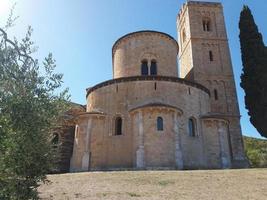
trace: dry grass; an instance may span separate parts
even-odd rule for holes
[[[42,199],[60,199],[64,200],[78,199],[101,200],[99,199],[120,200],[134,199],[141,200],[175,200],[179,199],[186,200],[188,199],[193,200],[205,199],[203,200],[218,199],[229,200],[244,199],[263,200],[267,199],[267,169],[251,169],[247,170],[218,170],[196,171],[145,171],[105,172],[99,172],[81,173],[57,175],[53,175],[47,176],[52,183],[48,185],[42,185],[39,189]]]

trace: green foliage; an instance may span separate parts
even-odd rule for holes
[[[41,182],[46,182],[46,175],[54,166],[55,151],[51,143],[52,137],[52,131],[56,124],[57,119],[64,113],[67,107],[66,102],[68,98],[66,90],[59,92],[62,82],[62,74],[58,74],[54,72],[56,65],[51,53],[40,65],[38,61],[31,58],[36,49],[31,39],[32,30],[30,27],[25,37],[20,43],[15,38],[14,41],[9,40],[4,30],[0,29],[0,199],[38,199],[37,188]]]
[[[250,163],[251,167],[259,168],[263,167],[267,167],[267,140],[255,139],[257,138],[244,137],[244,139],[245,151]]]
[[[240,32],[239,38],[240,38],[241,49],[243,66],[243,72],[241,76],[241,86],[245,92],[245,104],[249,114],[251,122],[263,137],[267,137],[267,128],[266,124],[267,118],[267,49],[264,45],[263,41],[262,36],[258,31],[257,25],[255,23],[252,15],[250,9],[245,5],[240,15],[240,20],[239,24]]]

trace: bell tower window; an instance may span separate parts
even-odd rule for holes
[[[208,32],[212,31],[211,30],[211,23],[210,19],[206,18],[202,20],[203,31]]]
[[[209,60],[211,61],[215,60],[213,58],[213,52],[211,51],[209,51]]]
[[[218,100],[218,92],[216,88],[214,91],[214,99],[217,100]]]

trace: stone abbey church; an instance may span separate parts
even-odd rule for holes
[[[118,39],[112,47],[113,79],[98,84],[87,89],[87,106],[74,105],[69,112],[69,122],[59,136],[62,146],[61,154],[63,155],[61,161],[62,171],[118,170],[123,169],[203,169],[240,168],[248,166],[243,147],[240,123],[240,116],[226,30],[222,5],[219,3],[188,1],[181,9],[177,17],[178,42],[168,34],[156,31],[147,30],[130,33]],[[177,60],[180,66],[178,72]]]

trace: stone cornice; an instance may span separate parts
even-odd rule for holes
[[[168,104],[157,102],[159,103],[149,103],[141,105],[136,106],[128,110],[130,112],[145,108],[154,107],[158,108],[163,107],[173,110],[179,111],[179,114],[182,115],[183,113],[183,111],[179,108]]]
[[[114,79],[109,80],[98,84],[93,87],[86,89],[87,93],[86,97],[88,97],[89,94],[99,88],[114,84],[126,82],[141,81],[163,81],[174,82],[187,85],[193,87],[197,88],[205,92],[209,95],[210,95],[210,91],[205,87],[202,85],[198,83],[192,82],[185,79],[180,78],[176,77],[162,76],[133,76],[129,77],[125,77]]]
[[[241,116],[239,115],[223,114],[224,113],[208,113],[204,115],[201,115],[200,118],[204,120],[207,119],[218,119],[222,120],[229,121],[229,118],[236,118],[240,119]]]
[[[91,112],[85,112],[78,115],[77,114],[77,118],[85,117],[93,115],[94,116],[106,116],[106,113],[93,111]]]

